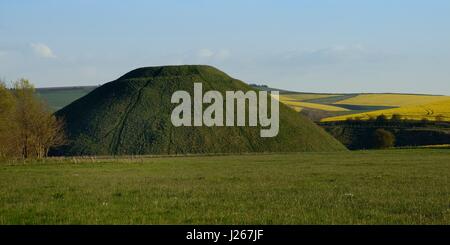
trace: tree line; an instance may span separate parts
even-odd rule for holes
[[[34,87],[27,79],[22,79],[12,82],[9,87],[5,82],[0,81],[0,158],[42,158],[47,156],[50,148],[65,144],[66,138],[64,132],[64,124],[62,120],[55,117],[45,102],[39,98],[35,91]]]
[[[388,123],[392,124],[413,123],[419,123],[423,124],[436,123],[445,123],[445,117],[441,114],[434,116],[434,121],[430,121],[427,117],[423,117],[421,120],[413,119],[409,119],[406,117],[404,117],[400,114],[394,114],[389,117],[383,114],[376,116],[372,116],[367,119],[359,118],[358,117],[352,118],[350,117],[346,119],[347,124],[348,123],[357,123],[361,122],[370,123],[376,123],[381,124]]]

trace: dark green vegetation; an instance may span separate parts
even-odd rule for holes
[[[426,121],[428,120],[419,121],[399,119],[384,119],[380,116],[378,119],[366,120],[351,120],[335,122],[329,122],[319,123],[323,128],[351,150],[360,149],[370,149],[377,148],[377,144],[374,140],[374,134],[377,129],[384,129],[392,133],[395,139],[394,147],[412,147],[434,145],[450,144],[450,123],[444,122]]]
[[[37,94],[46,101],[51,108],[56,111],[64,107],[74,101],[84,96],[88,93],[96,88],[96,86],[82,86],[80,87],[62,87],[44,88],[40,88],[36,89]]]
[[[450,155],[448,150],[419,149],[415,150],[399,150],[315,153],[295,153],[279,155],[254,155],[129,158],[81,159],[77,158],[48,159],[43,162],[31,162],[0,165],[0,224],[7,224],[450,224]]]
[[[280,127],[279,134],[272,138],[260,138],[260,127],[173,127],[170,118],[171,112],[176,105],[170,102],[172,94],[176,91],[181,90],[187,91],[193,96],[193,87],[195,82],[203,83],[203,91],[214,90],[220,91],[223,95],[227,91],[247,91],[253,89],[246,84],[230,77],[224,73],[210,66],[167,66],[135,69],[114,81],[106,84],[98,88],[59,111],[55,114],[65,119],[70,144],[58,150],[55,154],[72,155],[109,155],[132,154],[173,154],[196,153],[269,152],[328,151],[345,150],[343,145],[319,127],[286,106],[280,103]]]
[[[374,146],[378,149],[384,149],[393,147],[395,143],[395,138],[394,134],[389,131],[388,131],[384,129],[380,128],[375,130],[373,136],[374,142]]]

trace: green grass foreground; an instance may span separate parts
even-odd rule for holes
[[[305,153],[291,154],[164,157],[81,159],[50,159],[40,162],[16,163],[12,164],[4,163],[0,165],[0,224],[7,224],[450,224],[450,151],[442,149],[407,149],[401,150],[346,152],[336,153]]]

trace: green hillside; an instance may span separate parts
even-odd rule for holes
[[[65,119],[70,143],[66,146],[54,152],[58,154],[73,155],[168,154],[205,153],[272,152],[325,151],[345,150],[344,146],[318,126],[285,105],[280,104],[280,130],[278,136],[271,138],[260,138],[260,127],[174,127],[170,120],[171,112],[176,105],[170,103],[171,95],[178,90],[184,90],[193,95],[193,86],[195,82],[203,83],[203,90],[217,90],[223,94],[230,90],[240,90],[244,91],[253,90],[250,86],[238,80],[232,78],[220,71],[210,66],[165,66],[135,69],[116,80],[100,87],[55,113]]]

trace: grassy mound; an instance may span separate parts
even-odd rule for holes
[[[224,95],[225,91],[236,90],[248,91],[253,89],[246,84],[229,76],[215,68],[208,66],[195,66],[171,66],[140,68],[126,74],[115,81],[107,83],[58,111],[56,115],[65,119],[70,143],[66,146],[58,150],[58,154],[71,155],[98,155],[153,154],[220,153],[261,152],[331,151],[345,150],[344,146],[323,130],[308,120],[280,103],[280,127],[279,134],[272,138],[260,138],[260,127],[174,127],[170,121],[171,112],[176,105],[169,102],[174,91],[181,90],[188,91],[192,96],[194,83],[199,82],[203,84],[203,91],[214,90],[220,91]]]

